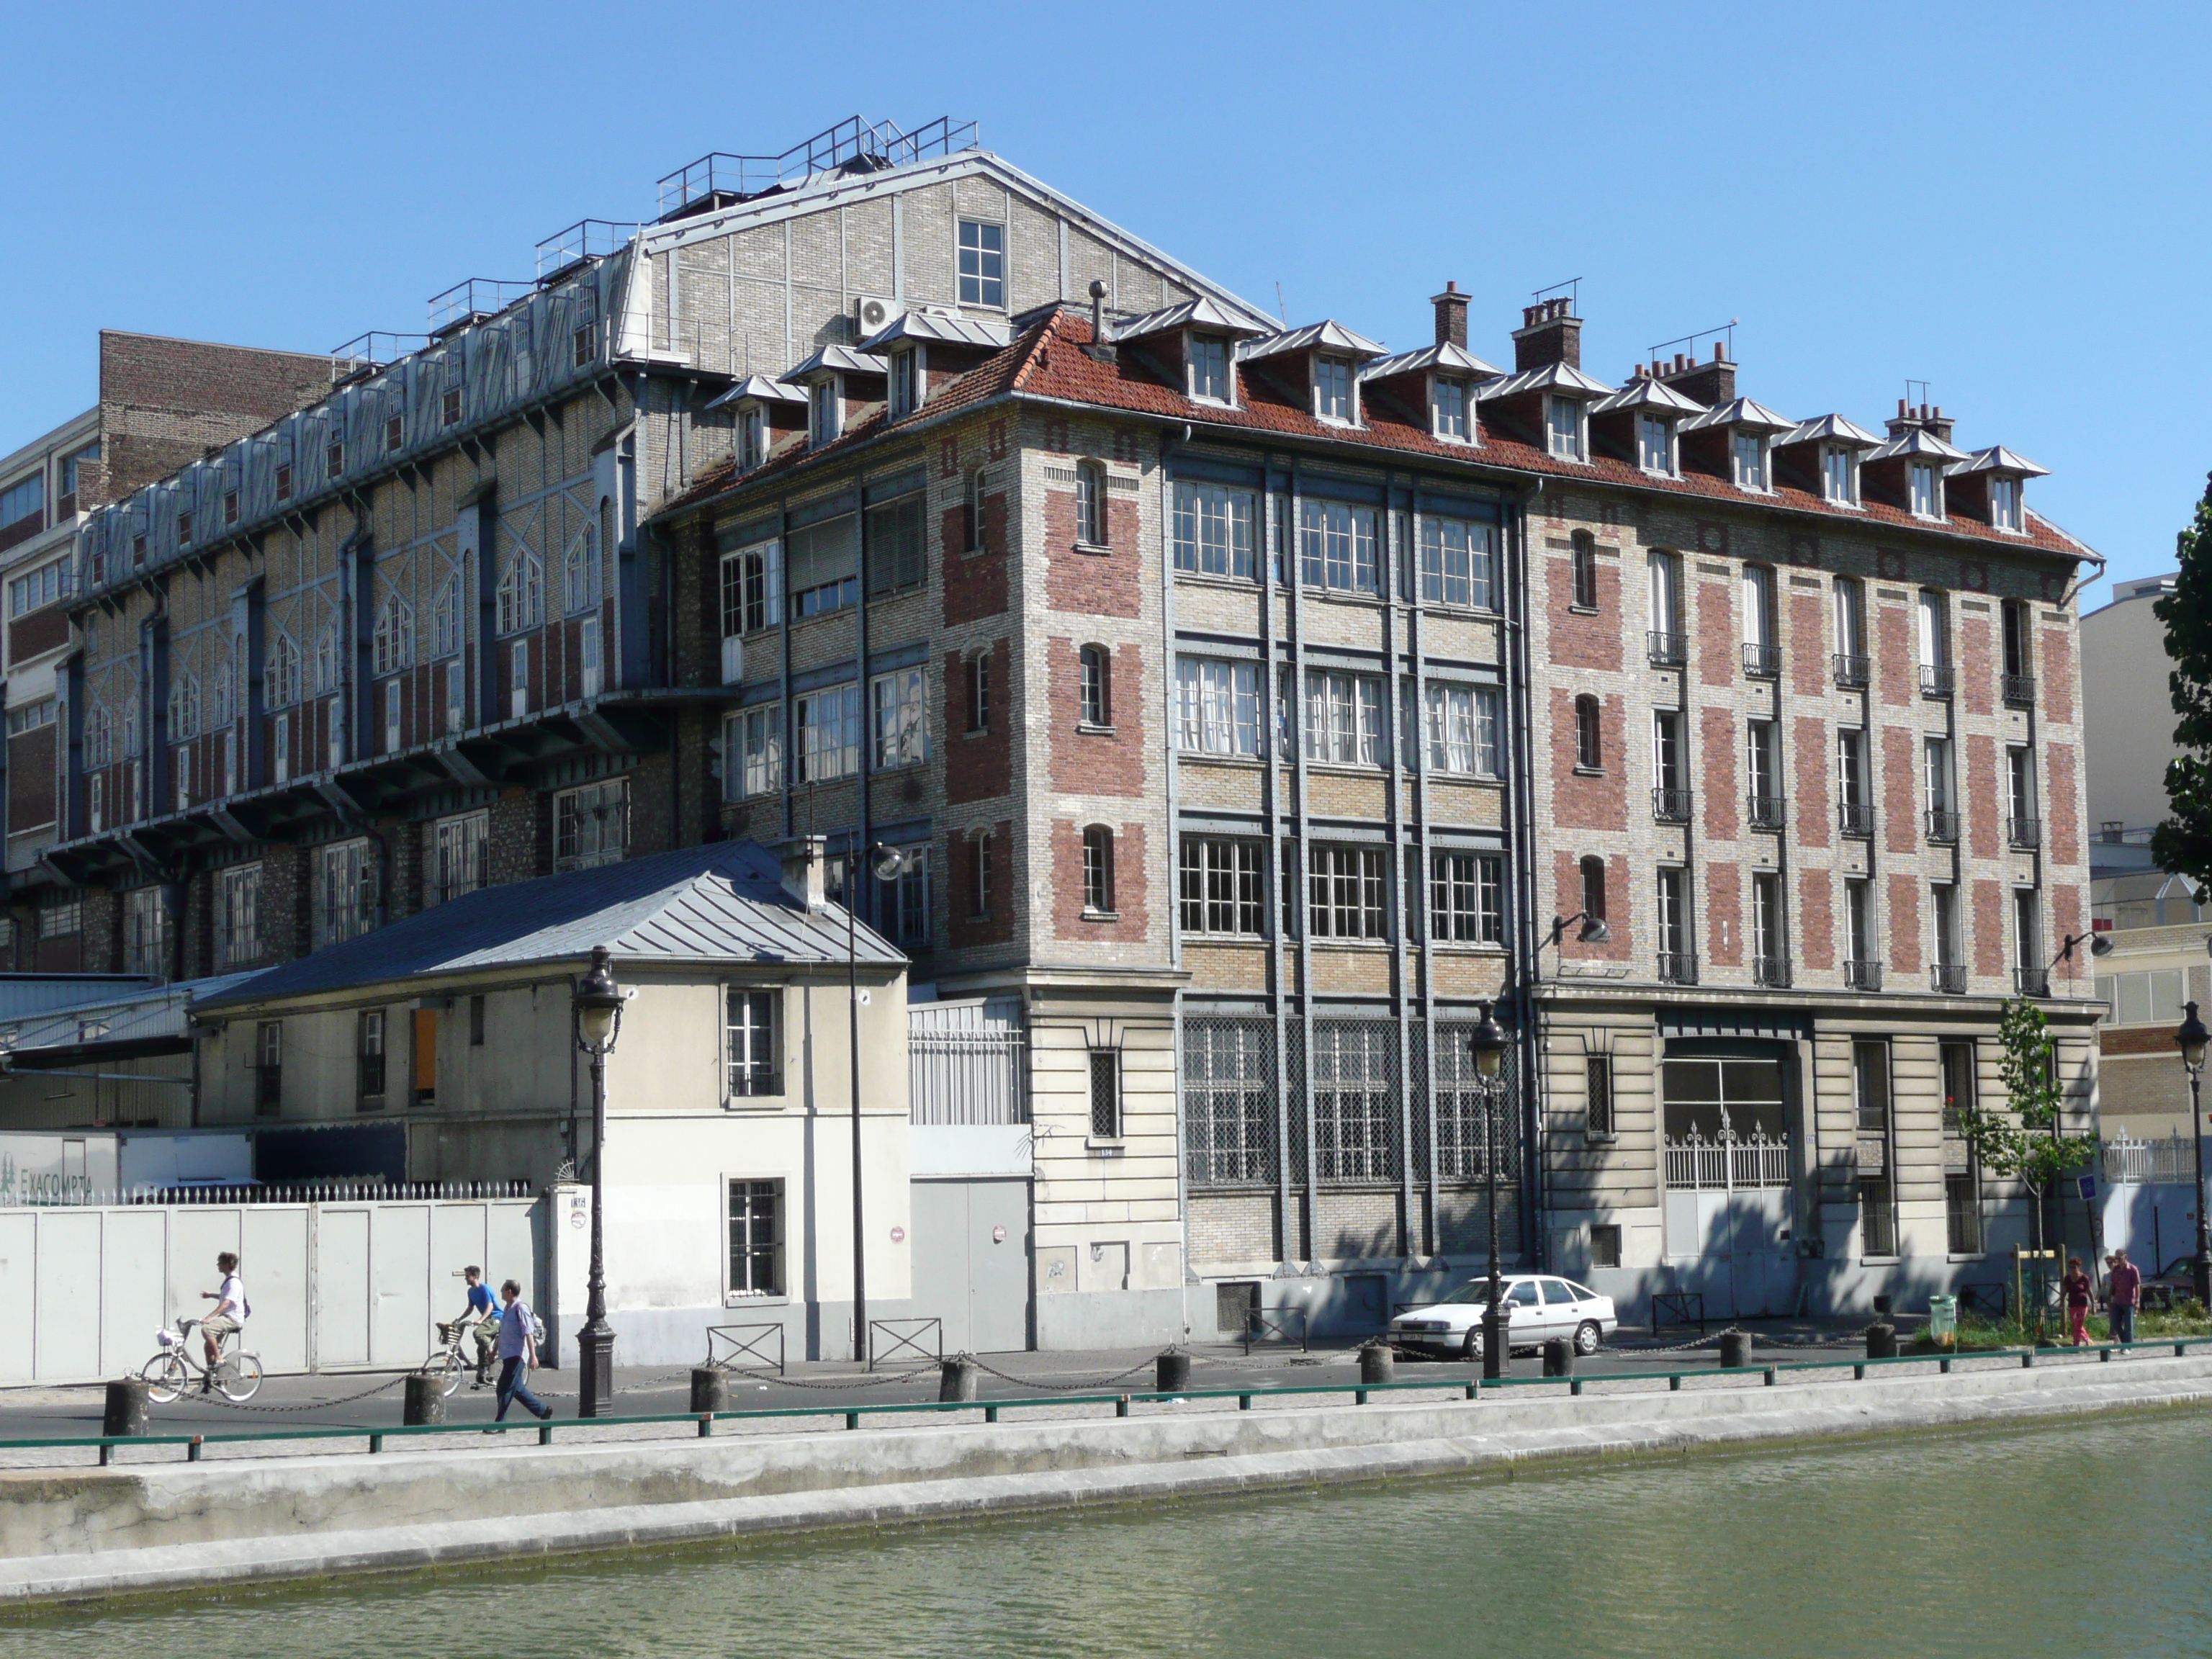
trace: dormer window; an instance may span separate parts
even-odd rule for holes
[[[759,467],[766,459],[766,413],[761,408],[756,407],[743,411],[738,422],[738,458],[741,469],[750,471]]]
[[[2016,478],[1994,476],[1990,482],[1990,520],[1994,527],[2008,532],[2019,532],[2024,528],[2021,504],[2021,482]]]
[[[826,444],[839,434],[841,407],[836,379],[833,376],[825,376],[811,386],[809,397],[810,416],[810,441],[817,445]]]
[[[1671,422],[1660,416],[1645,414],[1638,419],[1638,465],[1644,471],[1671,477],[1675,471],[1673,451],[1673,429]]]
[[[1943,503],[1942,473],[1938,465],[1929,462],[1914,462],[1909,469],[1909,500],[1911,510],[1915,516],[1931,519],[1942,517]]]
[[[891,353],[889,386],[890,416],[895,419],[910,413],[919,405],[918,393],[920,377],[918,349],[908,349]]]
[[[1468,441],[1470,437],[1468,417],[1468,385],[1462,380],[1439,376],[1432,380],[1432,431],[1437,437],[1455,441]]]
[[[1314,413],[1321,420],[1348,423],[1352,421],[1352,365],[1345,359],[1317,356],[1313,360]]]
[[[1823,451],[1822,476],[1824,498],[1831,503],[1844,505],[1856,505],[1858,498],[1856,459],[1854,451],[1845,446],[1830,445]]]
[[[1228,340],[1219,337],[1195,334],[1188,337],[1187,360],[1190,398],[1225,404],[1230,402],[1230,350]]]
[[[1767,489],[1765,440],[1760,434],[1739,432],[1734,436],[1731,448],[1735,486],[1741,489],[1763,493]]]
[[[1582,434],[1582,409],[1578,400],[1555,395],[1547,400],[1547,420],[1549,453],[1558,458],[1577,460],[1584,459],[1584,447]]]

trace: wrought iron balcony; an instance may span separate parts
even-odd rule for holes
[[[1847,689],[1863,689],[1868,684],[1869,677],[1869,659],[1864,653],[1838,653],[1832,655],[1832,678],[1837,686]]]
[[[1846,988],[1877,993],[1882,988],[1883,963],[1877,960],[1846,959],[1844,963],[1844,977]]]
[[[1919,668],[1919,682],[1922,693],[1931,697],[1947,698],[1952,696],[1954,689],[1954,670],[1948,665],[1923,665]]]
[[[2002,678],[2002,696],[2005,704],[2023,707],[2033,707],[2036,695],[2036,680],[2033,675],[2007,673]]]
[[[1749,824],[1753,830],[1778,831],[1784,827],[1787,799],[1782,796],[1754,794],[1747,798],[1747,810]]]
[[[1954,842],[1960,838],[1960,815],[1954,811],[1948,809],[1929,809],[1924,813],[1926,838],[1931,842]]]
[[[1694,953],[1660,951],[1656,957],[1657,975],[1661,982],[1683,986],[1695,985],[1698,981],[1698,958]]]
[[[2011,848],[2025,849],[2039,848],[2040,840],[2040,817],[2010,816],[2007,821],[2008,842]]]
[[[1752,958],[1752,974],[1754,984],[1769,988],[1786,988],[1791,984],[1791,965],[1788,957],[1755,956]]]
[[[2048,998],[2050,994],[2050,981],[2048,969],[2040,967],[2021,967],[2014,969],[2015,991],[2020,996],[2033,998]]]
[[[1742,647],[1743,671],[1747,677],[1761,678],[1778,678],[1781,670],[1782,652],[1778,646],[1746,642]]]
[[[1963,994],[1966,988],[1966,968],[1962,964],[1936,963],[1930,968],[1931,988],[1937,992],[1954,994]]]
[[[1844,836],[1867,837],[1874,834],[1875,823],[1875,809],[1869,805],[1846,803],[1838,806],[1839,830]]]
[[[1692,807],[1692,791],[1680,788],[1655,787],[1651,792],[1652,812],[1656,822],[1668,823],[1684,823],[1690,820]]]
[[[1651,665],[1665,667],[1680,667],[1686,662],[1686,636],[1677,632],[1652,630],[1647,632],[1647,653]]]

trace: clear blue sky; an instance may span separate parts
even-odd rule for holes
[[[1588,368],[1618,380],[1650,343],[1735,319],[1741,390],[1795,416],[1838,410],[1873,426],[1914,378],[1957,418],[1961,443],[2002,442],[2052,469],[2029,500],[2133,574],[2164,568],[2212,462],[2207,398],[2205,8],[1632,6],[918,8],[857,5],[374,6],[14,8],[0,149],[13,159],[0,339],[1,451],[91,404],[99,327],[323,350],[369,329],[421,330],[426,297],[466,276],[527,276],[536,241],[580,217],[650,217],[655,179],[706,151],[775,152],[854,112],[914,125],[943,113],[977,118],[990,149],[1270,308],[1279,282],[1293,324],[1329,315],[1397,347],[1428,337],[1427,296],[1451,277],[1473,294],[1474,346],[1496,362],[1531,289],[1579,276]]]

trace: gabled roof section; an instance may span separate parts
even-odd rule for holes
[[[1967,459],[1966,453],[1919,428],[1914,428],[1881,444],[1862,459],[1867,461],[1878,461],[1905,457],[1934,459],[1949,462],[1963,461]]]
[[[804,390],[778,380],[756,374],[747,377],[704,405],[704,410],[712,410],[727,407],[744,399],[805,404],[808,397]]]
[[[1241,316],[1206,296],[1202,296],[1107,326],[1110,341],[1116,343],[1183,328],[1194,327],[1243,337],[1273,334],[1274,328]]]
[[[1999,445],[1972,452],[1969,459],[1948,469],[1948,475],[1954,476],[1979,473],[2007,473],[2026,477],[2048,476],[2048,470]]]
[[[1011,343],[1013,331],[1003,319],[971,316],[931,308],[909,309],[861,343],[860,351],[875,354],[900,341],[939,342],[988,349],[1002,349]]]
[[[1556,392],[1568,396],[1602,398],[1614,390],[1603,382],[1565,362],[1553,362],[1482,386],[1477,394],[1482,401],[1537,392]]]
[[[1871,449],[1879,447],[1882,441],[1839,414],[1832,414],[1801,422],[1792,431],[1773,441],[1777,447],[1814,442],[1827,442],[1846,447]]]
[[[1324,350],[1368,359],[1383,356],[1385,348],[1330,319],[1248,341],[1237,348],[1239,361],[1249,361],[1307,350]]]
[[[639,966],[827,965],[846,961],[848,917],[835,903],[809,913],[782,886],[780,860],[750,841],[713,843],[575,872],[484,889],[256,975],[246,983],[194,1004],[198,1012],[428,977],[586,960],[595,946],[607,946],[618,963]],[[862,924],[852,934],[859,961],[877,967],[902,967],[905,957]]]
[[[826,343],[780,378],[787,381],[797,381],[811,374],[827,372],[841,372],[881,375],[888,374],[888,366],[883,358],[838,343]]]
[[[1476,357],[1462,347],[1448,342],[1392,356],[1363,365],[1358,376],[1364,382],[1401,374],[1431,372],[1466,375],[1477,380],[1502,378],[1503,372]]]
[[[1749,398],[1739,398],[1715,406],[1682,422],[1683,432],[1729,428],[1773,432],[1793,431],[1799,423],[1781,416]]]
[[[1705,406],[1677,392],[1655,378],[1638,377],[1591,405],[1591,415],[1640,410],[1674,415],[1695,415],[1704,412]]]

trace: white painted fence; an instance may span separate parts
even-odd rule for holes
[[[217,1253],[238,1253],[252,1310],[244,1340],[270,1374],[412,1368],[434,1343],[436,1320],[451,1317],[465,1302],[462,1268],[480,1264],[494,1286],[512,1276],[535,1307],[545,1279],[542,1200],[503,1198],[0,1207],[0,1383],[74,1384],[136,1374],[155,1351],[157,1328],[210,1309],[200,1292],[218,1288]]]

